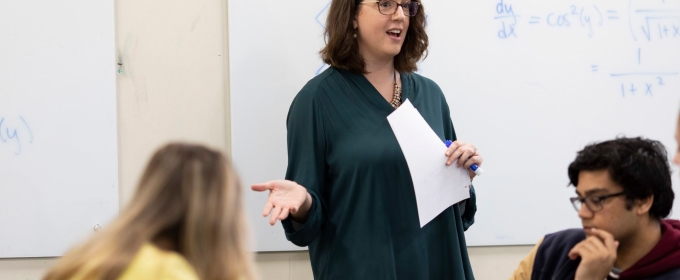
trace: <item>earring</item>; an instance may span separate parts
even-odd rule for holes
[[[355,28],[354,31],[353,37],[356,38],[357,38],[357,28]]]
[[[357,38],[357,34],[355,32],[353,35],[354,38]]]

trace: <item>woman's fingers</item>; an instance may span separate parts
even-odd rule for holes
[[[289,208],[289,213],[294,215],[295,214],[297,213],[298,209],[298,207],[293,207]]]
[[[251,189],[254,191],[260,192],[268,190],[272,190],[274,187],[274,183],[271,181],[264,183],[260,183],[251,185]]]
[[[477,155],[477,151],[474,145],[466,143],[462,141],[455,141],[450,145],[445,154],[448,158],[445,165],[450,165],[457,160],[457,165],[460,167],[467,163],[468,159]]]
[[[452,153],[459,147],[465,144],[463,141],[454,141],[447,149],[447,150],[445,153],[446,156],[451,156]]]
[[[283,221],[284,220],[288,217],[289,213],[289,209],[287,208],[286,208],[282,210],[278,217],[278,221],[279,220]]]
[[[282,220],[286,219],[289,215],[294,214],[299,210],[300,205],[306,201],[307,197],[306,189],[293,181],[285,180],[273,180],[265,183],[253,184],[251,187],[252,190],[261,192],[269,190],[269,196],[263,209],[262,215],[265,217],[269,216],[271,226],[275,224],[277,219]],[[302,201],[298,201],[300,197],[302,197]]]
[[[465,162],[464,166],[465,168],[469,168],[472,164],[476,164],[479,166],[481,166],[483,159],[480,155],[477,154],[471,157],[466,161]]]
[[[460,167],[466,164],[467,164],[468,160],[474,155],[475,151],[473,150],[468,150],[466,149],[461,155],[458,160],[457,162],[457,166]]]
[[[272,211],[272,213],[270,217],[270,225],[272,225],[273,226],[275,224],[278,217],[281,213],[282,209],[281,207],[274,207]]]
[[[461,141],[454,141],[448,148],[445,154],[448,158],[446,162],[446,165],[450,165],[460,157],[464,151],[465,150],[461,149],[465,144],[465,142]]]
[[[271,201],[268,200],[266,203],[262,213],[264,217],[266,217],[271,213],[272,209],[274,206]]]
[[[465,151],[459,148],[458,148],[451,154],[447,160],[446,165],[450,165],[455,161],[460,158],[460,157],[464,152]]]

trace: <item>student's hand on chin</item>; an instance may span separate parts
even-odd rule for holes
[[[606,278],[613,267],[616,260],[619,242],[614,240],[614,237],[609,233],[605,231],[592,228],[588,230],[590,234],[587,238],[573,247],[568,256],[573,260],[580,257],[581,261],[576,271],[575,280],[601,280]]]

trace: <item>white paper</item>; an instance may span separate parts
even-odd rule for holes
[[[431,128],[410,101],[407,99],[398,109],[387,117],[407,162],[413,182],[416,197],[419,219],[421,228],[450,206],[463,200],[469,198],[469,189],[471,182],[468,172],[464,167],[457,167],[456,162],[449,166],[445,165],[447,158],[444,153],[447,147]]]

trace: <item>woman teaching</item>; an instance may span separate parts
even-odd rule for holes
[[[424,227],[420,228],[413,184],[405,158],[386,118],[407,99],[415,106],[442,141],[456,138],[447,102],[440,88],[433,81],[414,73],[418,61],[425,56],[428,46],[423,5],[418,1],[376,1],[332,0],[325,30],[326,45],[321,52],[322,59],[332,66],[308,82],[299,92],[292,103],[287,117],[288,164],[286,179],[252,185],[253,190],[270,192],[262,214],[270,217],[270,223],[281,220],[288,240],[299,246],[308,246],[315,279],[474,279],[467,252],[464,232],[473,222],[476,209],[474,187],[469,200],[448,208]],[[472,144],[456,141],[448,149],[442,148],[442,164],[461,164],[467,168],[474,163],[481,165],[483,159]]]

